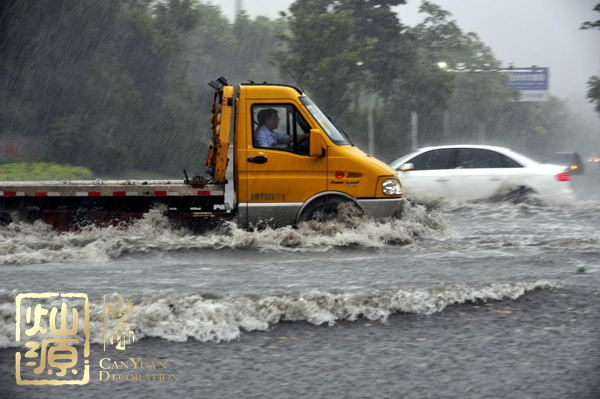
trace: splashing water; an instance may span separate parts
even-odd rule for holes
[[[234,223],[228,222],[211,232],[196,235],[184,230],[173,229],[167,217],[159,210],[152,210],[140,220],[130,225],[118,228],[113,227],[101,228],[87,226],[76,232],[58,233],[40,221],[30,224],[19,222],[0,228],[0,264],[25,264],[70,261],[107,261],[128,253],[205,249],[256,249],[260,251],[326,251],[334,247],[354,246],[368,248],[380,248],[391,245],[404,245],[413,243],[416,238],[447,236],[453,234],[440,212],[426,210],[423,206],[407,205],[402,219],[392,219],[384,223],[375,222],[367,218],[349,220],[301,223],[298,227],[266,228],[261,230],[249,231],[238,228]]]
[[[262,294],[244,294],[219,295],[210,293],[172,296],[160,296],[144,297],[137,301],[133,315],[127,319],[128,326],[136,331],[136,340],[146,337],[157,337],[176,342],[183,342],[191,338],[201,342],[212,341],[229,341],[239,338],[243,332],[266,331],[276,323],[303,321],[311,324],[332,326],[338,321],[355,321],[361,318],[385,323],[390,315],[398,313],[429,315],[440,312],[450,305],[505,300],[515,300],[529,292],[540,290],[551,290],[559,287],[559,283],[547,281],[486,284],[473,286],[465,285],[443,285],[425,288],[406,288],[398,290],[380,290],[357,292],[335,292],[313,291],[300,293]],[[0,327],[0,348],[19,345],[15,340],[14,315],[14,293],[2,292],[0,296]],[[102,331],[104,321],[102,304],[91,301],[90,306],[90,331]],[[44,308],[59,307],[62,302],[54,300],[44,304]],[[116,326],[118,322],[108,319],[107,331]],[[101,337],[97,335],[91,342],[99,344],[103,342]]]

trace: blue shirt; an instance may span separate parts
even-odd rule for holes
[[[289,141],[289,136],[284,134],[280,134],[275,132],[270,131],[267,127],[263,125],[256,131],[255,135],[255,139],[256,143],[259,148],[273,148],[277,144],[287,144]]]

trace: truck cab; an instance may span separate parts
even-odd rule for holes
[[[207,160],[207,165],[215,183],[228,183],[236,203],[238,223],[243,226],[251,226],[264,222],[276,226],[296,223],[336,211],[340,203],[347,203],[358,212],[378,218],[400,214],[403,206],[402,188],[397,176],[389,166],[358,149],[340,129],[298,88],[286,85],[247,83],[235,88],[221,78],[209,84],[215,89],[212,120],[213,134]],[[233,186],[226,178],[227,167],[234,178]],[[233,153],[227,151],[233,143]]]

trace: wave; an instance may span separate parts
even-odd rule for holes
[[[600,220],[600,201],[577,201],[566,206],[562,204],[536,204],[523,202],[519,203],[488,201],[473,201],[465,202],[435,199],[423,200],[410,199],[413,205],[422,207],[432,212],[441,212],[445,219],[453,228],[454,234],[420,243],[420,250],[431,251],[429,250],[455,251],[520,248],[591,250],[596,251],[600,249],[600,229],[596,228]]]
[[[81,261],[105,262],[125,254],[142,252],[207,249],[254,249],[262,251],[326,251],[335,247],[381,248],[386,246],[412,244],[417,237],[434,237],[449,236],[453,234],[441,213],[428,211],[422,206],[407,204],[402,219],[391,219],[383,224],[365,218],[342,221],[313,222],[303,223],[296,227],[268,228],[252,231],[244,230],[229,222],[209,233],[193,234],[188,231],[174,229],[160,210],[152,210],[142,218],[129,226],[101,228],[87,226],[76,232],[58,233],[39,220],[32,224],[17,222],[0,228],[0,264],[26,264],[50,262]]]
[[[414,197],[408,196],[406,200],[415,206],[421,206],[430,211],[457,212],[465,211],[488,212],[496,214],[506,214],[518,212],[523,213],[539,214],[556,213],[571,216],[585,215],[600,211],[600,201],[588,199],[562,200],[555,200],[543,199],[537,194],[530,192],[521,193],[507,192],[498,194],[486,199],[462,201],[449,198],[441,198],[425,196]]]
[[[426,288],[407,288],[396,290],[379,290],[364,292],[332,292],[314,291],[299,293],[288,293],[233,295],[220,296],[215,294],[203,293],[181,296],[131,298],[133,305],[133,315],[124,323],[134,331],[136,341],[145,337],[156,337],[175,342],[182,342],[192,339],[202,342],[212,341],[216,342],[236,340],[245,332],[265,331],[280,322],[305,322],[310,324],[331,326],[341,321],[355,321],[361,318],[385,323],[390,315],[398,313],[429,315],[440,312],[450,305],[507,300],[516,300],[527,293],[538,290],[549,290],[559,287],[559,283],[547,281],[486,284],[476,286],[460,285],[443,285]],[[16,293],[3,292],[0,297],[0,348],[21,346],[15,340],[14,314]],[[103,340],[104,315],[102,301],[90,302],[90,320],[91,342],[101,344]],[[54,306],[60,308],[61,301],[49,301],[43,305],[47,310]],[[106,327],[107,333],[119,324],[110,318]],[[22,315],[27,310],[23,306]],[[111,298],[119,295],[114,293]]]

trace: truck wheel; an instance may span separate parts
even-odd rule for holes
[[[13,222],[12,218],[9,213],[2,211],[0,211],[0,226],[6,226]]]
[[[361,216],[365,213],[363,211],[359,206],[347,199],[334,196],[332,197],[319,198],[312,202],[303,212],[299,219],[299,222],[314,220],[320,222],[335,220],[340,220],[342,221],[349,217]]]

